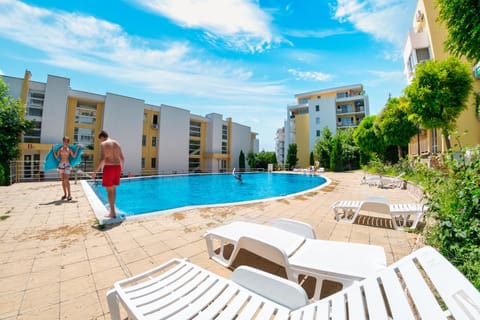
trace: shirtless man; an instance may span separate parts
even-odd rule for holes
[[[115,140],[110,139],[107,132],[102,130],[98,137],[101,141],[100,148],[101,155],[100,156],[100,161],[96,169],[93,173],[93,179],[95,179],[97,173],[103,166],[102,186],[106,187],[110,209],[110,214],[104,217],[112,219],[116,218],[115,206],[116,192],[116,186],[120,184],[120,178],[124,165],[124,156],[122,152],[120,144]]]
[[[79,145],[74,153],[68,146],[69,141],[69,137],[64,136],[62,140],[63,144],[57,151],[53,153],[56,160],[60,157],[59,165],[58,163],[58,169],[62,183],[62,186],[64,194],[60,200],[72,200],[71,194],[70,187],[69,177],[71,172],[71,167],[69,157],[76,158],[78,153],[80,149]]]

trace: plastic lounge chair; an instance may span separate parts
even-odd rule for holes
[[[338,221],[353,223],[362,210],[388,214],[391,218],[393,227],[397,230],[402,230],[406,225],[410,217],[413,217],[411,228],[415,229],[422,218],[427,208],[426,206],[420,203],[398,204],[389,204],[387,199],[382,197],[368,197],[362,201],[341,200],[334,203],[331,206],[335,214],[335,219]],[[398,225],[397,219],[399,219],[403,222],[403,226]]]
[[[313,299],[319,300],[324,280],[328,280],[338,282],[345,288],[351,285],[355,282],[363,279],[386,267],[386,258],[383,247],[363,244],[322,240],[316,239],[307,239],[304,243],[294,254],[289,257],[282,249],[268,243],[268,240],[256,239],[244,236],[240,238],[232,254],[236,256],[242,248],[255,253],[266,259],[284,267],[288,279],[298,283],[301,279],[301,275],[315,278],[315,285]]]
[[[375,319],[397,319],[401,320],[420,319],[464,319],[469,320],[480,319],[480,293],[456,268],[434,249],[430,247],[424,247],[403,258],[371,277],[356,283],[350,287],[312,304],[299,308],[291,313],[290,320],[331,319],[354,319],[358,320]]]
[[[323,281],[327,279],[341,283],[345,287],[350,285],[355,281],[363,279],[377,271],[386,267],[386,257],[383,247],[377,246],[315,239],[315,234],[310,225],[298,221],[286,219],[274,220],[271,226],[245,222],[235,222],[207,231],[205,236],[209,257],[227,267],[234,261],[240,250],[245,249],[279,265],[284,267],[288,278],[298,283],[300,274],[316,278],[314,298],[319,299]],[[227,244],[233,245],[232,253],[228,259],[223,256],[224,248]],[[219,242],[218,254],[214,249],[214,240]]]
[[[129,318],[146,319],[287,319],[295,320],[348,319],[364,320],[389,319],[397,320],[424,319],[460,319],[473,320],[480,319],[480,293],[461,273],[433,248],[425,247],[412,253],[373,275],[343,290],[316,302],[308,303],[305,292],[297,284],[267,273],[247,267],[240,267],[235,270],[230,280],[225,279],[184,260],[175,259],[140,275],[116,282],[113,289],[107,292],[107,300],[112,320],[120,320],[119,302],[127,310]]]
[[[403,180],[399,178],[406,174],[403,172],[398,175],[394,177],[383,176],[381,175],[364,176],[361,181],[361,184],[367,184],[370,186],[376,186],[382,188],[401,188],[403,185]]]
[[[217,318],[228,319],[288,319],[290,310],[300,308],[308,303],[308,298],[302,287],[288,280],[245,266],[239,267],[234,271],[230,280],[220,277],[185,260],[173,259],[168,262],[146,272],[130,278],[116,282],[113,289],[107,292],[107,300],[112,320],[120,320],[120,314],[119,301],[126,310],[130,319],[190,319],[194,318],[209,319]]]

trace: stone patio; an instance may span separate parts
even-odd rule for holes
[[[267,223],[277,217],[291,218],[312,224],[319,239],[353,242],[379,245],[384,247],[389,264],[408,254],[416,248],[422,246],[418,234],[393,230],[388,217],[375,215],[361,215],[355,224],[336,222],[330,205],[337,200],[361,200],[368,195],[384,196],[391,202],[411,202],[415,200],[408,190],[382,189],[359,184],[364,172],[357,171],[345,173],[325,172],[325,176],[331,179],[331,184],[319,190],[298,196],[265,202],[235,206],[195,209],[162,216],[145,217],[107,226],[103,230],[98,226],[93,212],[85,196],[80,183],[71,183],[73,200],[68,202],[59,200],[63,194],[60,182],[44,182],[22,183],[0,188],[0,319],[110,319],[105,295],[115,281],[145,271],[174,257],[185,258],[222,276],[229,277],[231,270],[225,268],[209,259],[203,235],[207,229],[236,220],[243,220]],[[244,263],[266,269],[274,267],[254,255],[244,254],[236,264]]]

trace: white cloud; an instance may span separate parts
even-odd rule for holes
[[[296,77],[297,80],[306,80],[323,81],[327,81],[332,79],[332,75],[320,72],[308,71],[300,71],[293,69],[289,69],[288,72]]]
[[[195,0],[132,0],[135,2],[155,13],[166,17],[183,27],[204,30],[209,36],[225,43],[233,49],[252,52],[263,51],[270,48],[272,44],[280,42],[280,39],[274,36],[271,30],[271,17],[259,8],[258,4],[248,0],[205,0],[201,1]]]
[[[43,62],[56,66],[110,78],[115,81],[134,84],[151,89],[158,93],[182,93],[187,87],[190,94],[200,97],[211,97],[213,92],[220,98],[234,100],[248,96],[254,99],[266,99],[283,96],[285,89],[280,83],[260,82],[251,81],[252,72],[230,64],[228,61],[210,59],[203,56],[201,51],[191,47],[189,43],[179,41],[175,42],[159,41],[162,47],[154,47],[145,40],[131,37],[119,25],[90,16],[59,11],[52,11],[31,6],[18,1],[8,1],[0,0],[0,36],[23,44],[44,53]],[[20,21],[28,21],[28,23],[17,23]]]
[[[398,0],[368,0],[364,1],[360,0],[339,0],[331,6],[334,10],[334,17],[341,22],[349,22],[357,29],[363,32],[373,35],[376,39],[388,41],[398,47],[402,46],[405,39],[406,32],[409,26],[405,25],[405,21],[411,21],[411,17],[413,13],[414,5],[414,1]]]
[[[354,31],[349,31],[344,29],[338,28],[337,29],[327,30],[302,30],[288,29],[283,31],[285,35],[301,38],[315,38],[319,39],[334,36],[354,33]]]

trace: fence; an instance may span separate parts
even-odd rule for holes
[[[59,173],[55,170],[44,171],[43,161],[22,161],[18,160],[10,162],[10,184],[22,182],[51,181],[58,181],[60,178]],[[224,169],[218,171],[212,171],[204,170],[200,171],[196,170],[194,172],[189,170],[167,169],[143,169],[139,172],[123,172],[123,177],[147,176],[181,174],[198,173],[230,173],[234,168]],[[70,178],[74,180],[87,179],[91,179],[93,173],[94,167],[92,162],[83,162],[80,164],[72,168]],[[263,168],[253,168],[243,171],[245,172],[256,172],[267,171]]]

